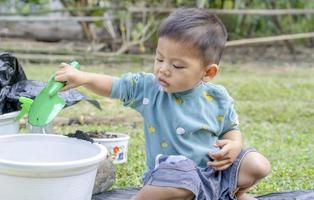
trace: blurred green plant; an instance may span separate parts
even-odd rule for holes
[[[187,0],[169,0],[165,1],[159,0],[121,0],[117,1],[111,0],[95,0],[91,1],[85,0],[59,0],[73,16],[106,16],[108,13],[113,16],[118,18],[109,22],[98,21],[92,22],[80,22],[87,39],[91,41],[95,40],[94,35],[90,29],[90,24],[94,24],[98,27],[105,27],[113,38],[113,41],[118,41],[121,46],[115,49],[124,52],[128,50],[120,50],[125,48],[125,44],[136,43],[140,52],[146,52],[147,46],[153,46],[156,41],[156,35],[149,32],[149,38],[147,38],[147,27],[151,28],[158,25],[167,14],[155,12],[146,12],[144,9],[149,7],[162,9],[163,8],[192,7],[197,7],[216,9],[310,9],[314,9],[314,1],[302,0],[268,0],[262,1],[240,0],[199,0],[195,1]],[[305,32],[314,32],[314,14],[294,15],[287,15],[278,16],[263,16],[229,15],[219,15],[226,26],[229,33],[229,40],[285,34]],[[26,14],[30,12],[47,10],[50,0],[26,0],[18,1],[0,0],[0,5],[13,6],[17,12]],[[142,13],[132,13],[127,10],[131,7],[144,8]],[[310,39],[294,41],[306,44]],[[139,42],[141,39],[145,38],[145,41]]]

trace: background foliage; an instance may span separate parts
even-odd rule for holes
[[[291,8],[300,9],[314,9],[314,1],[304,0],[268,0],[262,1],[240,0],[199,0],[195,1],[189,0],[169,0],[165,1],[159,0],[121,0],[117,1],[113,0],[59,0],[72,15],[79,16],[101,16],[108,14],[118,18],[114,23],[114,29],[118,35],[119,42],[125,44],[124,48],[130,44],[138,47],[139,51],[144,52],[156,43],[156,35],[144,30],[147,29],[152,29],[151,27],[155,27],[154,32],[162,19],[167,16],[167,13],[136,13],[131,16],[127,9],[131,6],[138,8],[146,8],[148,7],[161,9],[166,8],[189,7],[197,7],[223,9],[287,9]],[[296,15],[268,16],[222,15],[220,16],[225,24],[229,33],[229,40],[284,34],[306,32],[314,32],[314,15],[308,15]],[[5,11],[21,13],[28,15],[35,12],[39,13],[49,11],[49,5],[54,0],[26,0],[18,1],[0,0],[0,4],[10,8]],[[88,40],[93,40],[92,34],[88,33],[90,24],[95,24],[99,27],[107,25],[99,22],[87,23],[81,23],[85,35]],[[313,39],[297,40],[297,42],[309,45],[314,45]],[[146,26],[150,22],[150,27]]]

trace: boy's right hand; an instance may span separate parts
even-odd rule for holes
[[[208,164],[208,165],[212,167],[216,170],[224,170],[231,166],[231,165],[240,153],[242,146],[242,144],[237,141],[232,140],[228,139],[220,139],[222,140],[218,140],[216,144],[213,146],[218,147],[221,149],[217,152],[208,152],[209,157],[213,159],[213,161],[209,161]]]
[[[82,72],[66,63],[61,63],[58,70],[57,71],[54,79],[57,81],[64,82],[67,84],[60,90],[63,91],[76,87],[77,87],[83,84],[84,84],[84,77],[83,73],[85,72]]]

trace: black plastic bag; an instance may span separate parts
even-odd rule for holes
[[[12,86],[16,83],[20,81],[25,80],[27,79],[22,67],[19,63],[16,57],[15,57],[9,53],[1,53],[0,51],[0,114],[8,113],[10,112],[17,111],[19,108],[19,103],[15,101],[11,101],[6,98]]]
[[[26,76],[21,66],[15,57],[8,53],[1,53],[0,56],[0,114],[3,114],[11,112],[20,110],[20,104],[18,100],[20,96],[27,97],[33,99],[37,96],[40,91],[45,87],[46,83],[39,81],[30,80],[26,80]],[[101,109],[99,102],[95,100],[89,98],[84,95],[75,89],[72,89],[67,91],[61,92],[60,95],[65,101],[66,105],[64,106],[67,107],[76,104],[82,100],[86,100],[99,109]]]
[[[19,97],[21,96],[33,99],[37,96],[40,91],[45,87],[46,83],[39,81],[29,80],[25,80],[19,82],[12,86],[8,94],[7,95],[7,101],[10,102],[18,102]],[[63,92],[58,93],[65,101],[65,107],[68,107],[73,105],[81,101],[81,100],[85,100],[87,101],[99,109],[101,109],[99,102],[95,100],[89,98],[84,95],[78,91],[74,89],[73,89],[68,90]]]

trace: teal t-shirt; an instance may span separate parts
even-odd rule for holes
[[[231,130],[238,130],[238,118],[234,108],[233,100],[229,95],[224,87],[209,83],[202,82],[192,89],[187,91],[176,93],[168,93],[164,92],[153,74],[147,73],[128,73],[120,78],[114,77],[112,85],[111,97],[118,98],[123,102],[125,106],[129,106],[138,111],[143,117],[144,121],[145,143],[146,146],[147,166],[150,170],[154,169],[155,162],[155,158],[158,154],[175,155],[183,155],[195,161],[199,167],[206,167],[209,159],[208,152],[219,150],[212,145],[225,133]]]

